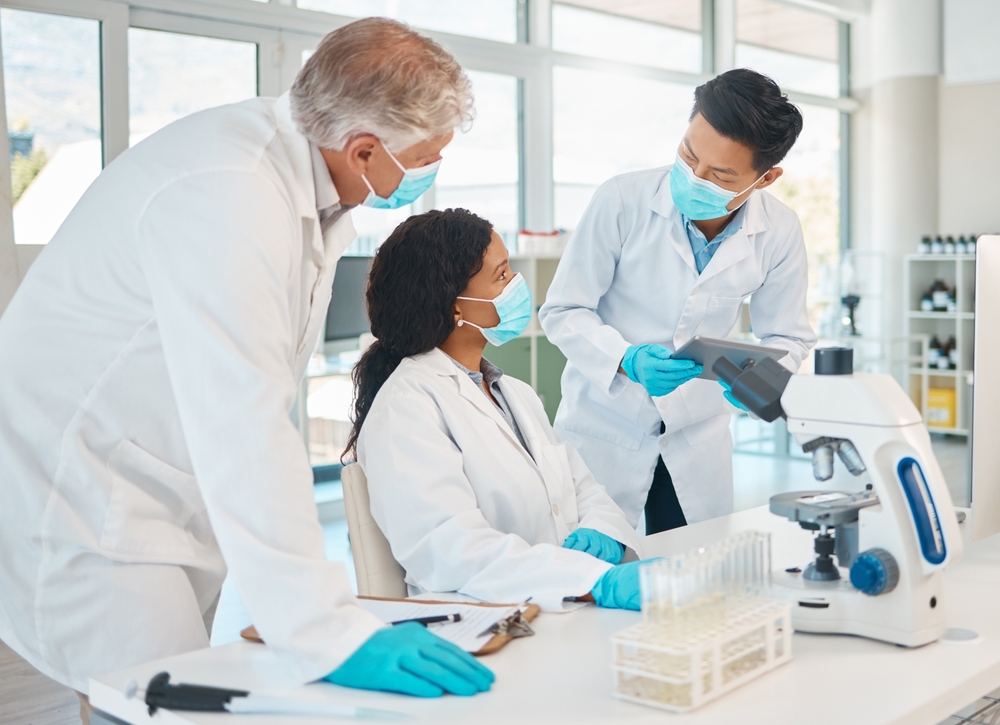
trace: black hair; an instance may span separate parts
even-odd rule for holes
[[[699,114],[721,135],[751,148],[754,152],[752,165],[757,174],[763,174],[781,161],[793,146],[803,126],[802,115],[772,79],[753,70],[742,68],[725,72],[695,89],[695,100],[690,119]]]
[[[361,357],[353,371],[355,397],[351,416],[352,426],[344,456],[356,455],[358,436],[377,393],[404,358],[430,351],[445,341],[455,328],[454,305],[456,299],[466,288],[470,279],[481,270],[485,254],[491,240],[493,227],[489,222],[464,209],[432,210],[410,217],[396,228],[379,248],[373,261],[366,292],[366,301],[371,330],[376,340]]]

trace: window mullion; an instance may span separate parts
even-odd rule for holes
[[[127,5],[116,5],[102,21],[101,28],[101,103],[103,138],[103,161],[106,166],[129,147],[128,49],[128,37],[129,17]]]
[[[718,74],[735,68],[736,22],[736,0],[714,0],[713,17],[713,55],[714,61],[713,74]]]

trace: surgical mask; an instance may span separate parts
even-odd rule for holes
[[[383,145],[388,155],[403,172],[403,177],[394,192],[386,199],[378,196],[364,174],[362,178],[370,192],[361,205],[379,209],[395,209],[411,204],[427,191],[434,182],[441,160],[424,166],[411,169],[405,168],[393,154]]]
[[[465,324],[478,328],[489,343],[499,346],[519,336],[526,328],[530,321],[533,307],[530,289],[522,275],[518,272],[497,297],[491,300],[467,297],[457,297],[462,300],[489,302],[495,306],[500,320],[499,324],[491,328],[484,328],[467,320],[461,319],[457,323],[459,327]]]
[[[724,189],[709,181],[696,176],[693,170],[678,154],[670,174],[670,190],[674,204],[685,217],[691,220],[704,220],[720,218],[737,210],[727,210],[727,205],[735,198],[754,187],[763,177],[763,175],[741,192],[735,192]]]

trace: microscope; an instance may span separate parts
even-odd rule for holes
[[[846,348],[820,348],[815,351],[814,375],[795,375],[772,359],[738,365],[720,356],[711,369],[730,386],[733,395],[764,421],[771,422],[782,416],[798,443],[813,456],[813,475],[820,482],[831,479],[836,456],[859,481],[858,493],[812,490],[776,495],[770,499],[770,510],[814,532],[815,558],[804,567],[772,573],[772,595],[792,601],[794,629],[804,632],[854,634],[912,648],[938,640],[945,631],[944,568],[961,557],[962,540],[951,498],[919,412],[891,375],[853,373],[853,350]]]

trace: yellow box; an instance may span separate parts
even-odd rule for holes
[[[949,428],[954,428],[956,424],[956,390],[952,388],[928,388],[927,417],[926,423],[928,427]]]

